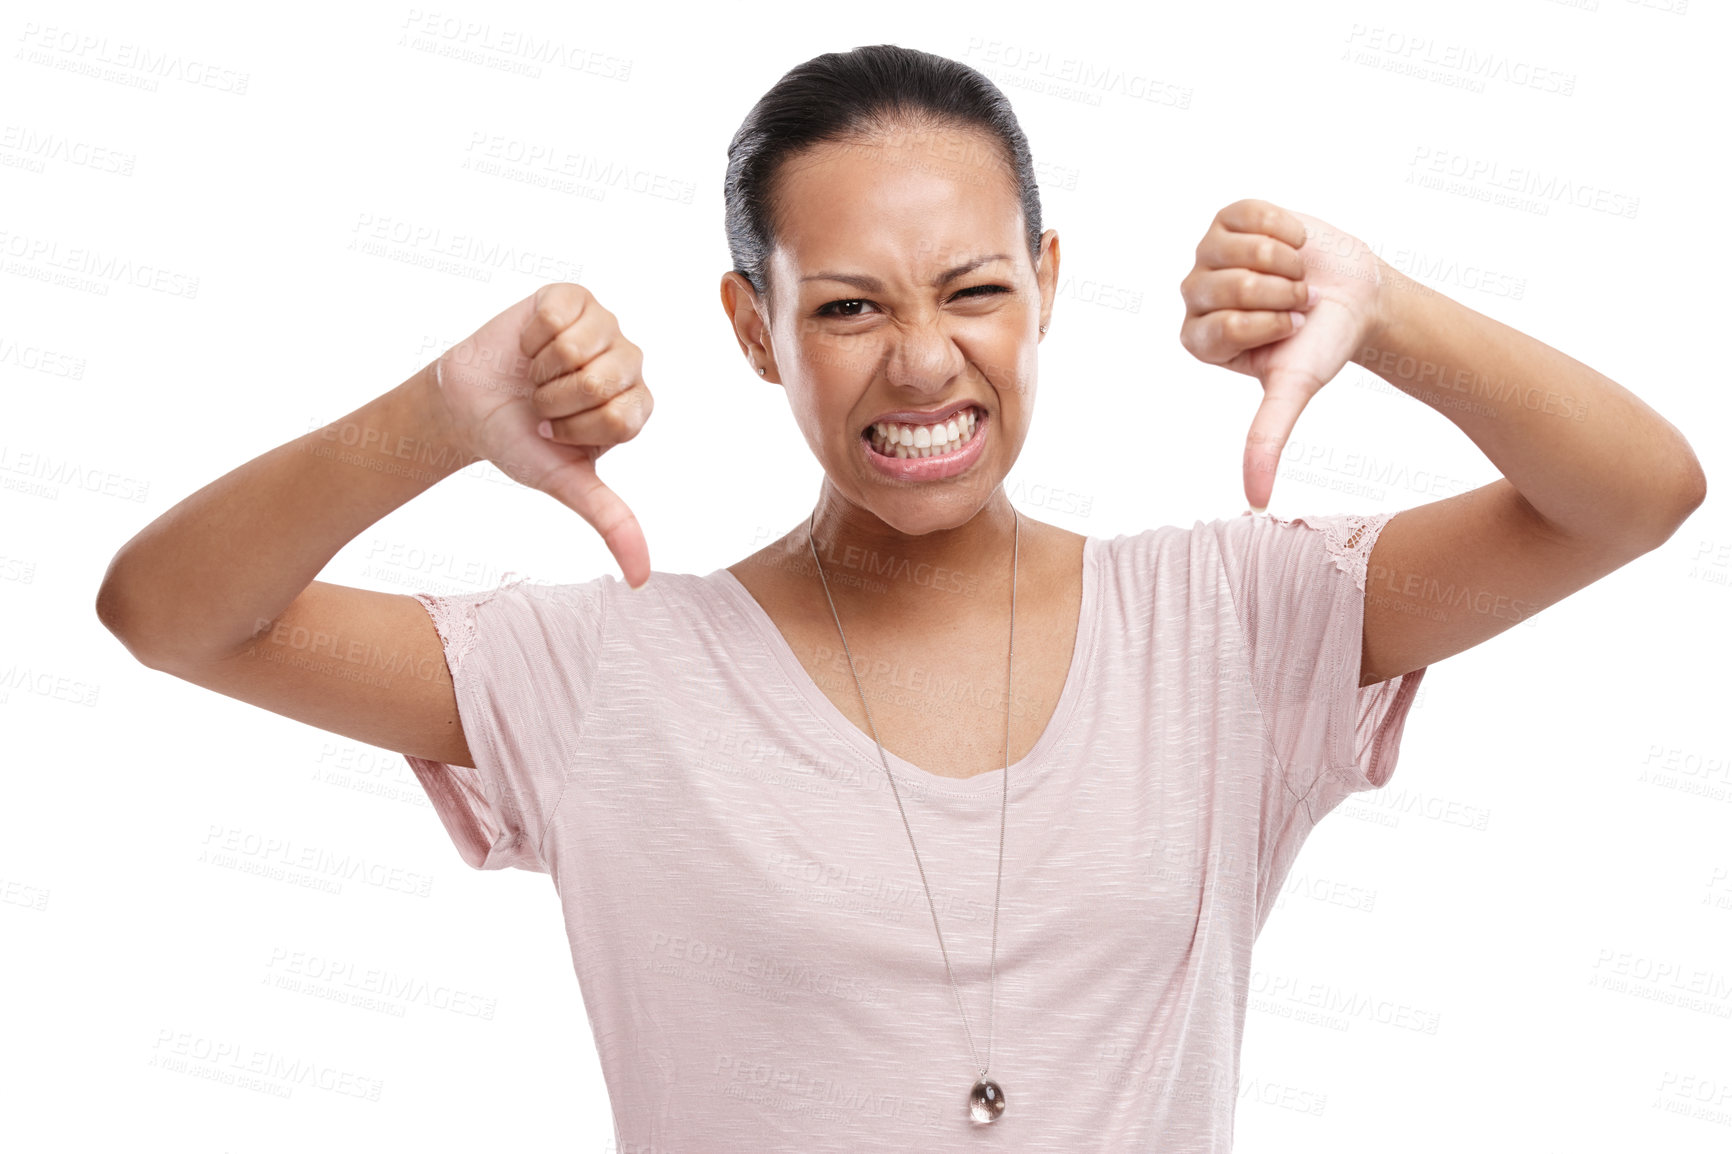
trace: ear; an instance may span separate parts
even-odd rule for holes
[[[730,270],[721,277],[720,290],[722,304],[736,335],[736,339],[754,375],[762,367],[761,379],[780,383],[769,336],[768,305],[747,279],[737,271]]]
[[[1050,325],[1058,280],[1061,255],[1057,231],[1048,228],[1042,235],[1040,245],[1040,255],[1036,270],[1036,275],[1041,297],[1040,316],[1040,325],[1044,328]]]

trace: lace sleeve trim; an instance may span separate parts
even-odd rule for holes
[[[514,573],[507,573],[498,587],[479,596],[472,594],[442,595],[417,592],[411,595],[426,607],[444,646],[448,667],[454,680],[464,658],[474,649],[477,641],[476,617],[478,608],[499,594],[524,581],[527,577],[514,577]]]
[[[1332,516],[1291,518],[1323,533],[1327,550],[1338,569],[1352,577],[1357,588],[1363,593],[1366,587],[1368,562],[1372,548],[1384,525],[1394,516],[1394,511],[1372,514],[1347,514]]]

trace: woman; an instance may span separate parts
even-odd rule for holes
[[[1408,707],[1429,665],[1491,636],[1663,542],[1704,497],[1703,474],[1679,432],[1618,385],[1545,345],[1416,286],[1324,223],[1256,200],[1229,205],[1207,229],[1187,278],[1181,341],[1199,359],[1258,377],[1265,394],[1246,447],[1245,488],[1258,513],[1100,540],[1020,516],[1001,488],[1033,420],[1038,343],[1051,322],[1061,252],[1042,222],[1028,146],[1002,93],[973,69],[923,52],[883,45],[819,57],[791,71],[754,107],[730,148],[726,221],[736,267],[722,278],[721,301],[751,370],[781,387],[826,477],[812,514],[769,548],[705,576],[651,572],[642,529],[594,466],[651,415],[640,351],[584,287],[547,285],[375,402],[220,477],[148,526],[113,559],[99,598],[99,616],[147,666],[407,756],[467,863],[547,872],[556,881],[623,1151],[1229,1149],[1252,944],[1305,836],[1345,795],[1388,782]],[[513,581],[478,595],[406,597],[312,580],[337,550],[386,513],[481,457],[568,505],[600,532],[626,576],[547,588]],[[1280,449],[1306,401],[1352,357],[1455,421],[1507,479],[1391,516],[1264,517]],[[731,428],[720,451],[787,451]]]

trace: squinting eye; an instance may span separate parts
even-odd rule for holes
[[[815,310],[818,316],[842,318],[855,318],[866,315],[853,306],[866,306],[872,303],[858,297],[826,303]],[[961,290],[952,296],[952,300],[969,298],[976,296],[994,295],[1013,292],[1009,287],[998,284],[983,284]]]
[[[858,312],[840,312],[834,311],[843,306],[864,305],[870,303],[860,299],[850,299],[830,302],[822,306],[816,311],[817,315],[832,317],[853,317],[863,315]]]

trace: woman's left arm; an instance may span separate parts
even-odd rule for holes
[[[1369,559],[1361,685],[1371,684],[1471,647],[1664,543],[1705,498],[1706,482],[1699,460],[1680,431],[1623,386],[1558,350],[1382,266],[1378,320],[1353,357],[1359,364],[1454,422],[1499,469],[1502,479],[1456,497],[1402,511],[1388,521]],[[1439,616],[1413,612],[1417,608],[1443,609]]]
[[[1360,686],[1431,664],[1490,638],[1665,542],[1705,497],[1705,476],[1681,432],[1628,390],[1556,349],[1419,284],[1379,260],[1363,243],[1321,221],[1249,199],[1224,208],[1198,248],[1198,265],[1180,288],[1188,306],[1180,341],[1201,360],[1259,377],[1265,394],[1246,443],[1245,484],[1253,504],[1267,501],[1282,448],[1307,401],[1351,359],[1452,421],[1503,473],[1499,480],[1469,492],[1399,512],[1385,524],[1368,559]]]

